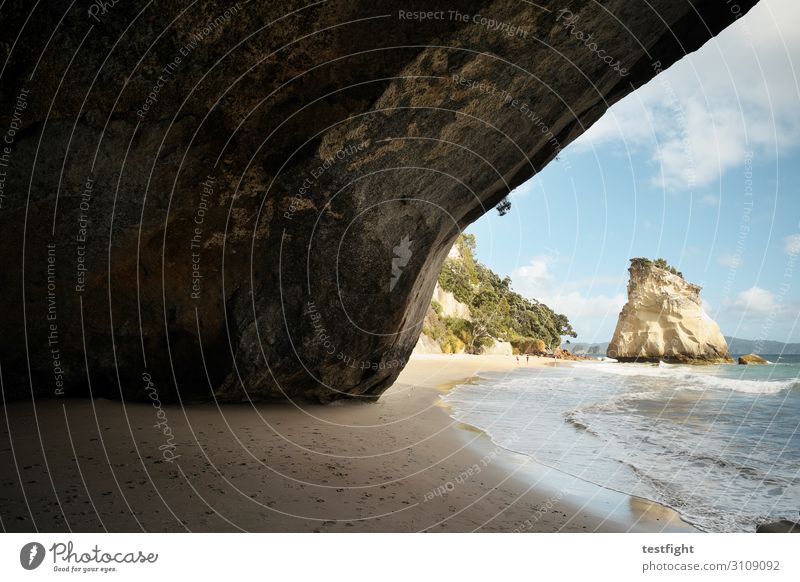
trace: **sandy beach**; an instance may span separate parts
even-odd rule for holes
[[[413,532],[520,531],[541,532],[692,531],[671,509],[584,483],[496,446],[485,434],[452,419],[439,399],[442,392],[483,372],[505,372],[519,366],[552,365],[554,361],[531,359],[529,365],[507,356],[414,356],[393,387],[376,403],[344,402],[328,406],[262,405],[165,405],[159,409],[149,404],[77,399],[11,403],[4,407],[0,422],[0,518],[6,531],[275,531]]]

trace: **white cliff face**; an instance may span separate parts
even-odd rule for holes
[[[628,301],[621,311],[616,329],[607,351],[608,356],[623,361],[658,361],[694,363],[714,363],[730,361],[727,344],[717,324],[704,312],[699,295],[701,288],[666,270],[652,265],[634,263],[629,270]]]
[[[442,315],[450,317],[457,317],[462,319],[471,320],[471,315],[469,306],[458,301],[451,292],[446,291],[437,283],[434,291],[433,300],[437,301],[442,306]]]
[[[493,345],[483,348],[481,352],[482,355],[502,355],[509,356],[513,355],[513,347],[511,343],[502,340],[494,339]]]
[[[470,309],[467,305],[458,301],[451,292],[445,291],[437,282],[432,299],[436,301],[441,305],[442,309],[441,315],[448,317],[456,317],[469,320],[471,319]],[[421,333],[417,343],[412,353],[415,354],[442,354],[442,349],[437,342],[423,333]],[[455,244],[452,249],[456,249],[456,256],[460,257]],[[451,256],[454,254],[451,248]]]
[[[418,355],[423,354],[441,354],[442,350],[437,342],[423,333],[421,333],[417,343],[414,348],[412,354]]]

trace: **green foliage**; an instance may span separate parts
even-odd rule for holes
[[[505,216],[510,210],[512,206],[511,201],[507,198],[505,198],[495,207],[498,212],[499,216]]]
[[[670,264],[664,258],[658,258],[654,260],[642,257],[635,257],[630,260],[632,266],[647,267],[654,265],[682,278],[683,278],[683,274]]]
[[[487,267],[477,262],[474,257],[476,243],[473,235],[460,235],[456,245],[460,255],[459,259],[446,258],[439,280],[441,288],[452,293],[457,300],[469,306],[472,320],[468,321],[454,318],[439,318],[448,330],[439,343],[450,350],[456,343],[446,338],[451,335],[463,343],[463,349],[469,353],[479,353],[482,347],[492,344],[492,337],[515,342],[540,340],[545,347],[555,348],[560,345],[562,336],[577,337],[567,317],[556,313],[545,304],[524,297],[511,289],[511,281],[509,277],[502,278]]]
[[[444,353],[458,353],[464,351],[471,353],[478,353],[482,343],[476,341],[473,329],[474,322],[455,317],[442,316],[442,307],[434,299],[426,316],[422,331],[426,335],[430,337],[438,343]]]
[[[477,286],[480,282],[477,263],[474,258],[476,243],[474,235],[468,234],[461,234],[457,240],[455,245],[461,258],[446,258],[439,277],[439,283],[445,289],[451,292],[458,301],[469,304]]]
[[[466,303],[472,297],[473,291],[470,275],[462,262],[448,257],[446,258],[439,276],[439,283],[445,289],[453,293],[457,300]]]
[[[463,351],[468,351],[469,344],[472,344],[471,327],[470,322],[461,318],[451,317],[445,317],[441,319],[447,331],[443,339],[440,344],[444,353],[457,353]]]
[[[434,299],[432,299],[431,304],[431,306],[436,314],[436,315],[441,316],[443,312],[443,308],[441,304],[437,301]]]

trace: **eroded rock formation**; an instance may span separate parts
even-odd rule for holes
[[[613,337],[608,347],[607,355],[620,361],[630,361],[684,363],[718,363],[731,361],[726,342],[717,324],[705,313],[700,298],[701,287],[688,282],[682,277],[652,263],[633,260],[629,271],[628,300],[621,311]]]
[[[617,101],[742,16],[756,1],[738,0],[734,8],[719,0],[573,2],[568,9],[546,2],[472,0],[423,18],[428,2],[333,1],[309,3],[257,0],[248,3],[120,2],[93,12],[64,3],[12,1],[2,5],[5,55],[0,102],[0,131],[6,139],[2,153],[0,356],[4,397],[83,395],[187,401],[297,398],[326,401],[342,397],[376,397],[394,381],[417,340],[442,262],[459,231],[500,202],[511,190],[537,172]]]
[[[442,315],[449,317],[456,317],[469,320],[471,317],[469,306],[457,300],[451,292],[445,290],[437,283],[434,289],[432,300],[437,302],[441,307]]]
[[[760,356],[756,354],[749,354],[743,355],[738,358],[738,364],[743,365],[763,365],[768,363],[768,361]]]
[[[494,339],[493,345],[484,347],[481,351],[481,355],[500,355],[509,356],[513,355],[513,347],[510,342]]]

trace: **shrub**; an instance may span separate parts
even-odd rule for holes
[[[630,259],[632,266],[646,267],[652,265],[656,266],[682,278],[683,278],[683,274],[670,264],[664,258],[659,258],[652,260],[642,257],[638,257]]]

